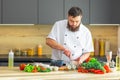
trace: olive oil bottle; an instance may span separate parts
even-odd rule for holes
[[[120,71],[120,48],[119,48],[117,53],[116,60],[116,70],[119,71]]]
[[[11,49],[8,55],[8,67],[11,68],[14,66],[14,54],[12,50]]]

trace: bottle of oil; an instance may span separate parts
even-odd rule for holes
[[[8,55],[8,67],[11,68],[14,66],[14,54],[12,50],[11,49]]]
[[[42,54],[42,45],[38,45],[38,56],[41,56]]]
[[[120,48],[118,48],[118,50],[116,58],[116,70],[119,71],[120,71]]]
[[[99,48],[100,52],[99,50],[100,56],[101,57],[103,57],[105,54],[105,40],[104,39],[100,39],[99,42]]]

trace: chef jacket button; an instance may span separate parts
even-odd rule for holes
[[[63,44],[66,45],[66,43]]]
[[[76,38],[79,39],[79,37]]]
[[[84,51],[84,49],[81,50]]]
[[[64,35],[67,36],[67,34]]]
[[[74,54],[71,55],[74,56]]]
[[[76,48],[76,46],[73,47]]]

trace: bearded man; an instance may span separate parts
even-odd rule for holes
[[[54,60],[60,60],[64,61],[65,65],[66,64],[70,62],[72,62],[76,65],[80,65],[84,61],[90,56],[90,53],[94,51],[92,37],[91,33],[87,27],[83,25],[81,21],[82,19],[82,10],[78,7],[73,7],[71,8],[70,8],[68,12],[68,16],[67,20],[62,20],[55,22],[51,31],[47,37],[46,40],[46,44],[52,48],[52,54],[51,58]]]

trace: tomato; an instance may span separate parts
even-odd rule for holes
[[[106,71],[106,73],[112,72],[111,71],[108,65],[107,66],[105,63],[104,68]]]
[[[26,65],[27,64],[23,63],[19,65],[19,69],[21,70],[25,70],[24,69]]]
[[[89,56],[85,61],[85,62],[89,62],[91,59]]]

